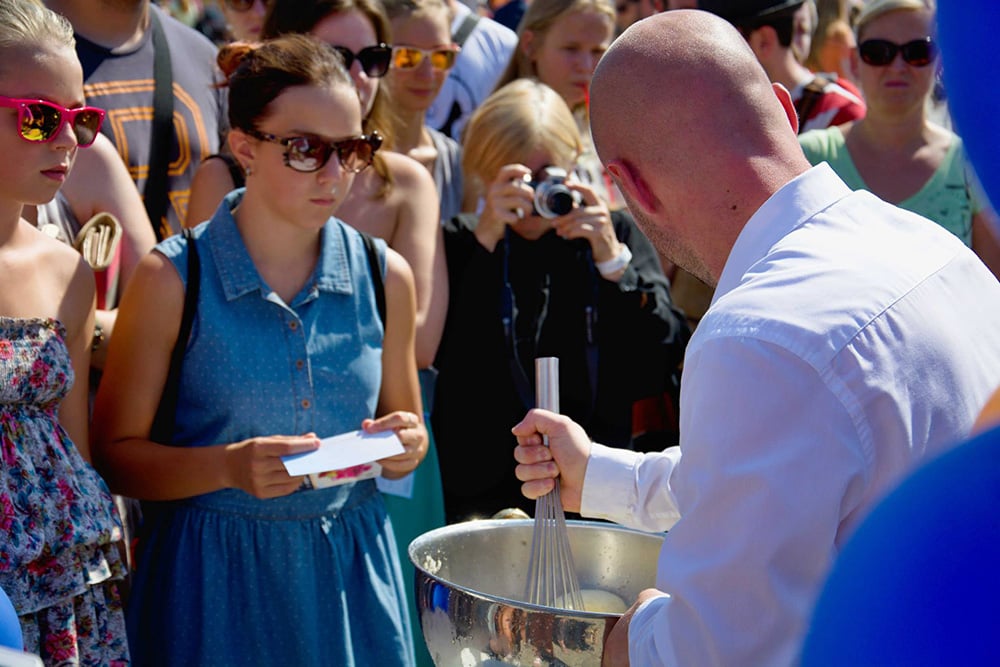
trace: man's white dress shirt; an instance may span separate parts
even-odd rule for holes
[[[642,454],[594,445],[585,480],[581,513],[652,531],[668,530],[659,560],[656,587],[669,594],[646,602],[630,621],[630,664],[640,667],[659,665],[761,667],[794,665],[815,599],[835,556],[864,514],[916,464],[964,439],[987,398],[1000,384],[1000,284],[969,249],[935,223],[885,203],[867,192],[851,192],[824,162],[774,193],[747,223],[730,254],[709,309],[688,344],[680,400],[680,453]]]

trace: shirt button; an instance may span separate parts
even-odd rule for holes
[[[304,361],[300,359],[295,362],[296,369],[301,371],[304,367]]]
[[[298,322],[296,321],[290,321],[289,324],[290,329],[294,331],[297,330],[298,326]]]
[[[308,409],[311,407],[311,403],[308,399],[304,399],[301,401],[301,405],[303,409]]]

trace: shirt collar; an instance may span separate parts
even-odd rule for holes
[[[789,233],[820,212],[852,192],[825,162],[804,172],[775,192],[750,218],[739,235],[726,262],[712,300],[712,304],[741,283],[744,276],[754,264],[767,255],[771,248]]]
[[[265,298],[271,291],[260,276],[246,248],[232,213],[233,209],[238,206],[245,192],[244,187],[227,195],[213,217],[207,229],[208,244],[213,256],[226,299],[230,301],[254,291],[260,291]],[[321,231],[321,254],[311,281],[317,290],[335,293],[348,294],[353,292],[345,236],[339,224],[332,218]]]

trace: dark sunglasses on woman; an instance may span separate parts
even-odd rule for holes
[[[52,142],[61,131],[65,124],[69,123],[80,147],[86,147],[94,142],[102,124],[105,114],[104,110],[94,107],[85,106],[74,109],[69,109],[45,100],[16,98],[0,96],[0,107],[18,109],[18,132],[24,140],[35,143]]]
[[[392,48],[384,43],[363,48],[356,53],[345,47],[337,45],[332,46],[342,56],[346,69],[350,70],[355,58],[359,61],[362,70],[369,78],[376,78],[384,76],[389,68],[392,52]]]
[[[924,37],[900,45],[884,39],[867,39],[858,46],[859,55],[862,61],[871,66],[878,67],[887,66],[893,62],[897,54],[901,52],[904,62],[915,67],[924,67],[930,64],[936,58],[937,52],[936,46],[930,37]]]
[[[245,132],[250,136],[260,140],[278,144],[285,148],[284,157],[285,165],[298,172],[309,173],[318,171],[326,165],[332,155],[336,153],[341,167],[348,172],[358,173],[364,170],[372,161],[376,152],[384,139],[376,132],[335,141],[330,141],[311,135],[282,138],[272,134],[253,130]]]

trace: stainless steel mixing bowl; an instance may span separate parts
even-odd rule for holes
[[[532,520],[479,520],[450,525],[423,534],[409,544],[409,556],[414,565],[417,605],[425,642],[437,667],[469,667],[476,665],[600,666],[604,641],[620,614],[574,611],[532,605],[523,602],[534,524]],[[607,523],[584,521],[567,521],[569,538],[581,588],[610,591],[631,605],[641,590],[654,586],[657,561],[663,535],[643,533]]]

